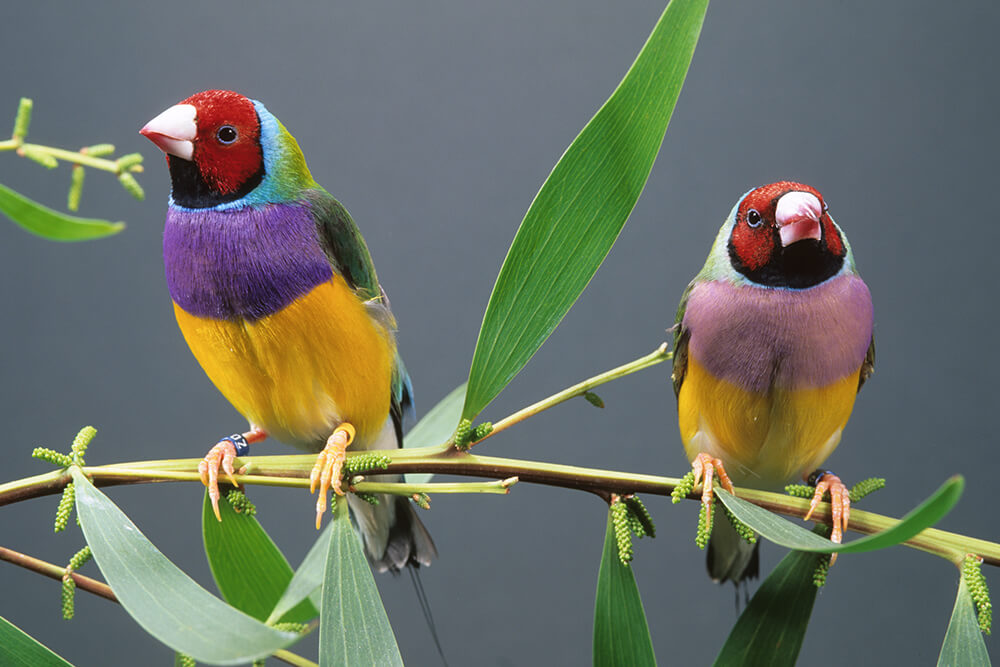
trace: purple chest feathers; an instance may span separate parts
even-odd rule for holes
[[[691,290],[682,325],[690,331],[687,352],[716,377],[731,381],[747,391],[764,394],[774,388],[786,390],[823,387],[856,372],[861,366],[872,338],[873,312],[870,291],[859,277],[845,274],[808,289],[796,290],[742,286],[720,281],[701,282]]]
[[[278,311],[316,286],[332,278],[332,268],[318,241],[315,225],[306,206],[286,204],[263,207],[226,210],[191,210],[168,208],[163,249],[167,285],[173,301],[190,314],[218,319],[243,319],[254,321]]]

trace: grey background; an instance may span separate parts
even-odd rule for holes
[[[202,455],[217,437],[242,427],[243,421],[205,378],[176,330],[162,274],[160,237],[169,183],[159,152],[136,133],[146,120],[190,94],[213,86],[236,89],[263,101],[300,140],[315,177],[344,202],[362,227],[401,324],[401,344],[424,411],[464,378],[493,281],[517,224],[553,163],[622,77],[663,8],[661,2],[511,1],[500,3],[262,3],[256,2],[20,3],[0,45],[4,87],[0,116],[12,119],[19,94],[36,100],[31,139],[63,147],[106,141],[147,156],[146,202],[134,202],[107,174],[88,173],[81,214],[127,220],[129,229],[113,239],[74,245],[54,244],[0,223],[3,449],[0,481],[48,471],[28,454],[38,443],[63,449],[80,426],[91,423],[101,431],[87,458],[92,463]],[[997,4],[984,2],[713,2],[682,96],[648,186],[611,255],[557,332],[483,417],[495,419],[572,383],[644,354],[662,342],[685,283],[700,267],[719,225],[737,197],[753,186],[788,177],[818,186],[850,240],[876,303],[877,373],[862,393],[841,446],[827,463],[848,480],[884,474],[890,486],[863,507],[899,516],[957,471],[966,475],[967,494],[941,527],[994,540],[1000,537],[995,510],[997,371],[995,351],[996,155]],[[585,664],[589,661],[593,598],[606,510],[590,495],[521,484],[508,496],[437,497],[426,519],[442,557],[422,575],[452,665]],[[818,600],[803,654],[814,663],[932,663],[952,608],[958,573],[942,559],[900,548],[841,558]],[[603,387],[603,412],[580,400],[551,411],[490,441],[484,453],[677,476],[686,470],[665,366]],[[710,584],[693,540],[697,508],[648,498],[662,536],[637,543],[636,572],[660,662],[698,665],[710,662],[735,619],[732,588]],[[76,621],[61,622],[58,583],[0,564],[0,613],[80,665],[170,664],[171,655],[110,603],[80,593]],[[111,495],[167,555],[211,588],[199,535],[201,489],[191,484],[112,489]],[[61,564],[82,544],[79,533],[52,536],[53,497],[0,509],[0,543]],[[296,565],[313,539],[311,500],[302,492],[253,489],[262,521]],[[410,665],[438,664],[407,577],[378,580],[404,657]],[[38,199],[62,208],[69,170],[49,171],[9,154],[0,156],[0,181]],[[765,544],[764,566],[773,567],[783,550]],[[257,453],[291,452],[279,443],[266,443]]]

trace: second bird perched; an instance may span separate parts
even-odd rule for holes
[[[737,202],[718,234],[705,265],[685,291],[678,309],[673,370],[681,436],[697,479],[704,478],[703,503],[710,501],[714,476],[730,491],[733,484],[776,491],[799,475],[816,486],[812,510],[829,490],[832,499],[833,541],[840,542],[849,514],[849,495],[841,480],[828,471],[817,469],[838,445],[861,386],[872,373],[874,363],[873,310],[870,292],[857,272],[851,247],[816,188],[794,182],[778,182],[751,190]],[[708,570],[713,579],[738,581],[757,574],[757,550],[737,535],[728,520],[715,521],[708,547]]]
[[[318,528],[330,486],[338,494],[345,449],[393,449],[401,446],[404,413],[412,411],[412,388],[396,347],[394,318],[363,238],[345,208],[313,180],[297,142],[262,104],[231,91],[211,90],[191,96],[152,119],[140,132],[166,153],[172,184],[163,245],[167,281],[179,326],[191,350],[213,383],[249,422],[249,431],[224,438],[212,448],[200,467],[218,516],[218,473],[233,474],[233,458],[248,454],[250,444],[271,435],[298,448],[319,452],[312,483],[321,487],[316,511]],[[351,508],[370,560],[380,570],[397,570],[408,564],[428,564],[437,554],[432,540],[406,498],[382,496],[376,507],[350,495]]]

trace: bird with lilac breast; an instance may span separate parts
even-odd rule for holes
[[[348,445],[355,450],[387,450],[402,446],[403,417],[412,411],[412,387],[396,346],[396,322],[377,278],[368,248],[348,211],[313,179],[297,141],[261,103],[231,91],[211,90],[192,95],[149,121],[140,132],[165,152],[172,185],[163,240],[165,273],[178,325],[194,356],[216,387],[249,422],[249,430],[219,440],[198,467],[218,518],[219,472],[233,480],[235,458],[248,455],[250,445],[270,435],[298,448],[319,453],[311,477],[311,491],[319,487],[315,522],[319,529],[329,489],[342,496],[341,475]],[[430,563],[437,554],[432,540],[407,498],[382,496],[376,506],[350,495],[349,505],[371,563],[380,571]],[[381,481],[398,481],[398,476],[376,476]]]
[[[778,182],[753,189],[738,200],[718,233],[705,265],[684,292],[676,317],[672,381],[677,398],[680,434],[697,482],[702,481],[702,503],[709,512],[714,480],[731,492],[733,484],[774,491],[800,476],[815,488],[807,520],[828,492],[831,498],[832,541],[839,543],[850,518],[849,492],[836,474],[819,468],[839,443],[859,390],[872,373],[874,364],[873,309],[870,291],[858,273],[847,237],[830,215],[822,195],[814,187],[792,182]],[[758,547],[743,540],[728,521],[714,521],[707,552],[708,571],[713,580],[738,582],[759,573]]]

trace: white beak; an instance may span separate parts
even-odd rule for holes
[[[794,191],[784,194],[778,201],[775,214],[775,218],[779,231],[782,246],[786,247],[798,241],[805,239],[813,239],[820,240],[822,235],[820,221],[823,212],[821,203],[815,195],[807,192]]]
[[[192,159],[194,147],[193,142],[197,135],[196,116],[197,112],[194,106],[189,104],[178,104],[167,109],[148,122],[139,132],[149,139],[166,153],[189,161]]]

